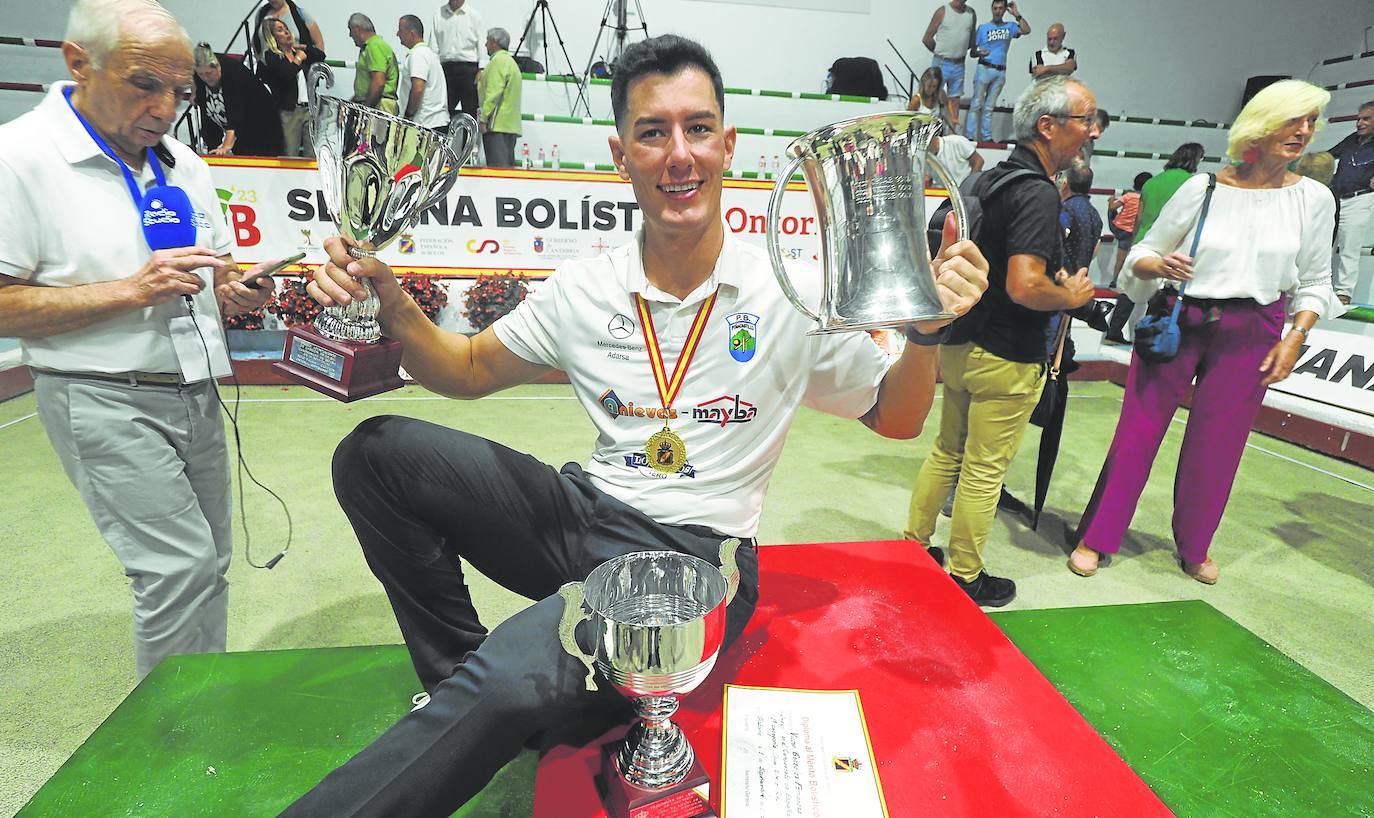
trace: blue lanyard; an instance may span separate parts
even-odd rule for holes
[[[71,101],[72,86],[64,89],[64,98],[74,115],[104,154],[115,161],[121,170],[128,187],[136,209],[141,208],[144,197],[129,167],[108,145],[74,107]],[[166,178],[151,148],[146,149],[147,159],[151,164],[157,184],[166,186]]]

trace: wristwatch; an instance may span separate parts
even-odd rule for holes
[[[924,334],[917,331],[914,325],[907,325],[904,330],[904,336],[909,343],[921,346],[937,346],[942,344],[948,339],[952,325],[952,322],[933,334]]]

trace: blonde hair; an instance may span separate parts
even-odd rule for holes
[[[70,13],[64,39],[81,47],[87,54],[95,68],[99,69],[124,40],[145,41],[157,39],[156,35],[171,36],[189,44],[189,38],[184,29],[172,15],[155,0],[77,0]]]
[[[273,28],[275,23],[281,23],[285,28],[286,24],[282,20],[269,14],[263,20],[260,26],[260,37],[263,43],[265,50],[280,56],[285,56],[282,52],[276,40]]]
[[[1295,164],[1293,168],[1294,172],[1302,176],[1313,179],[1324,185],[1329,185],[1335,173],[1336,167],[1336,160],[1330,152],[1305,153]]]
[[[1313,132],[1321,128],[1320,115],[1330,101],[1332,95],[1324,89],[1305,81],[1289,79],[1273,83],[1260,91],[1247,103],[1231,127],[1228,136],[1228,157],[1239,162],[1247,150],[1257,141],[1275,132],[1289,121],[1316,112],[1319,116]]]
[[[214,67],[218,68],[220,64],[219,60],[209,43],[205,41],[201,41],[194,46],[193,51],[194,64],[197,68],[204,67]]]

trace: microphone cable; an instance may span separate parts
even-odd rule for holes
[[[259,569],[271,570],[288,554],[293,538],[293,522],[288,505],[278,494],[258,480],[253,474],[244,457],[237,417],[241,396],[241,385],[233,370],[231,357],[230,377],[235,387],[233,410],[226,405],[220,394],[218,382],[212,374],[209,378],[217,401],[221,409],[230,419],[236,453],[238,485],[238,508],[240,521],[245,537],[244,557],[250,566]],[[244,473],[254,484],[269,494],[280,505],[286,518],[287,532],[285,545],[276,555],[261,564],[254,562],[251,553],[251,534],[248,524],[244,499]],[[196,312],[192,297],[186,293],[182,295],[190,313],[204,352],[207,364],[207,372],[212,372],[213,368],[207,342],[196,320]],[[226,357],[228,352],[226,338]]]

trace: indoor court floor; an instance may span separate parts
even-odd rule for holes
[[[1374,477],[1368,470],[1253,434],[1212,553],[1222,569],[1219,585],[1206,587],[1182,575],[1173,559],[1169,527],[1173,471],[1186,413],[1181,412],[1167,437],[1124,549],[1091,579],[1079,578],[1066,569],[1065,527],[1076,523],[1097,476],[1120,409],[1122,390],[1113,384],[1073,382],[1060,461],[1038,532],[1014,514],[1000,511],[984,555],[990,570],[1018,581],[1012,611],[1201,599],[1363,705],[1373,708],[1374,582]],[[32,393],[0,404],[0,459],[8,484],[0,497],[0,630],[0,813],[9,814],[21,807],[135,686],[128,584],[63,473],[34,414]],[[229,649],[236,651],[399,643],[400,638],[384,594],[368,572],[329,485],[329,458],[335,443],[365,416],[386,413],[412,415],[486,436],[555,464],[584,459],[592,439],[592,428],[567,386],[529,386],[471,403],[444,400],[415,387],[347,406],[298,387],[244,387],[238,414],[245,456],[255,476],[288,501],[295,536],[288,556],[272,572],[250,568],[245,559],[248,539],[238,527],[232,573]],[[760,533],[761,544],[885,540],[901,536],[912,481],[938,425],[938,399],[924,436],[914,441],[886,441],[853,422],[802,409],[772,483]],[[286,522],[276,501],[249,483],[245,506],[253,560],[260,563],[282,549]],[[490,626],[522,605],[523,601],[472,574],[471,587]],[[1008,488],[1027,501],[1032,492],[1038,431],[1032,426],[1007,479]],[[1078,641],[1112,640],[1114,633],[1084,627]]]

